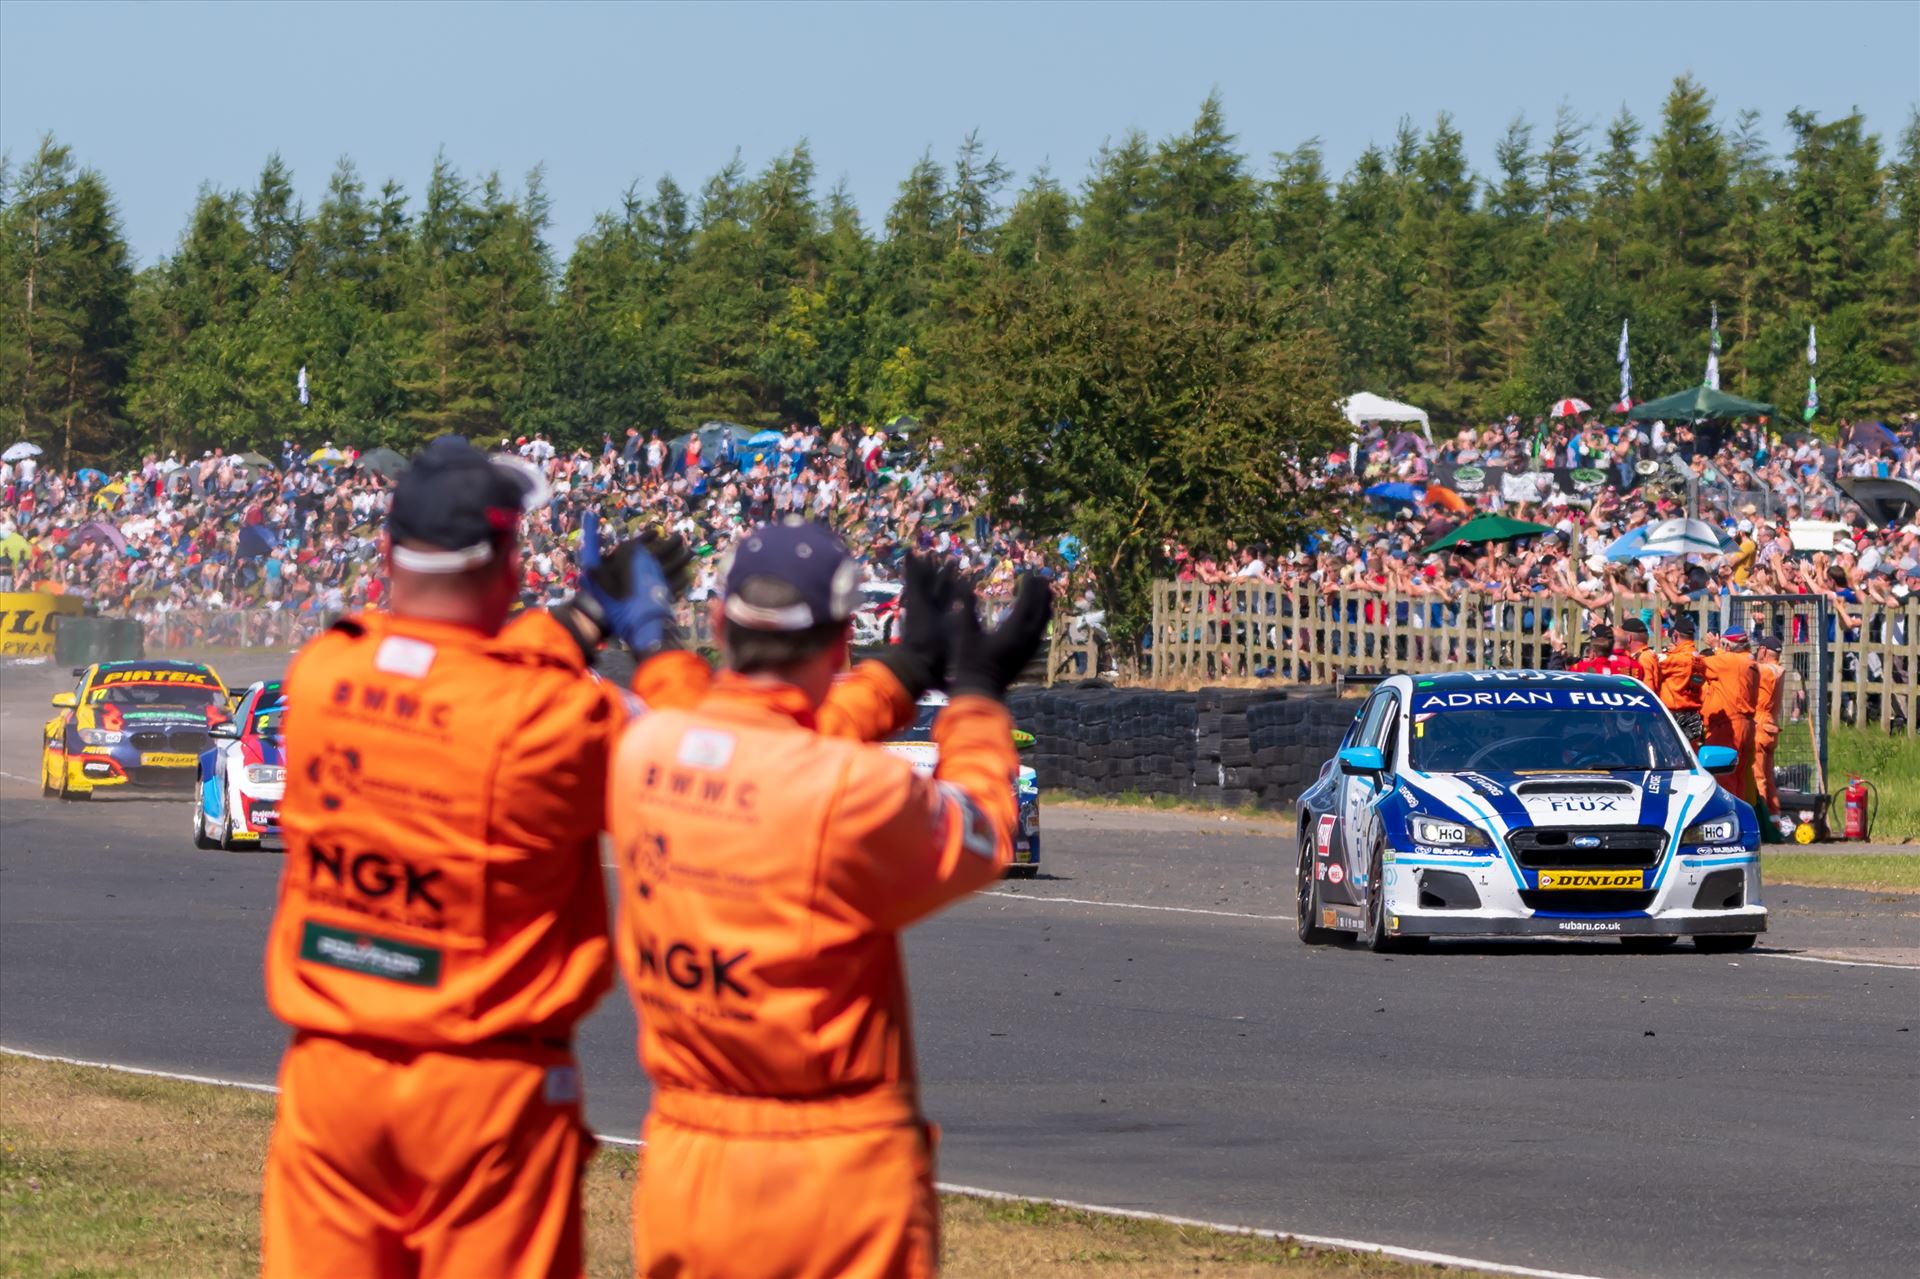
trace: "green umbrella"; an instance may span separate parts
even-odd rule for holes
[[[1498,515],[1481,515],[1425,548],[1427,552],[1474,543],[1491,543],[1555,531],[1552,527]]]
[[[381,445],[358,457],[359,469],[391,479],[397,477],[407,467],[407,459],[395,450]]]
[[[1634,406],[1626,416],[1631,420],[1693,420],[1774,414],[1775,410],[1772,404],[1748,400],[1702,385]]]

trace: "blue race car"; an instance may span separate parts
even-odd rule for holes
[[[1013,863],[1006,873],[1011,877],[1032,877],[1037,875],[1040,859],[1040,819],[1037,774],[1033,768],[1022,766],[1018,769],[1015,785],[1018,817],[1013,839]],[[918,704],[914,724],[887,740],[888,749],[909,759],[920,773],[930,776],[938,760],[938,748],[931,735],[934,720],[947,703],[946,694],[934,692],[923,695]],[[1031,735],[1015,730],[1016,745],[1023,747],[1032,743]]]
[[[1310,945],[1360,938],[1372,950],[1396,949],[1430,937],[1611,937],[1650,949],[1690,935],[1702,951],[1750,948],[1767,925],[1759,872],[1759,830],[1753,809],[1716,784],[1713,774],[1734,771],[1736,752],[1709,745],[1696,754],[1656,696],[1631,676],[1501,670],[1391,677],[1376,688],[1298,808],[1297,932]]]

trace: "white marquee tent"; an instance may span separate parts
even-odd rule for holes
[[[1417,407],[1389,400],[1367,392],[1359,392],[1341,402],[1338,406],[1348,421],[1355,425],[1370,422],[1419,422],[1429,441],[1432,439],[1428,413]]]

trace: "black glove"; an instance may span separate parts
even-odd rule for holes
[[[954,695],[973,694],[1000,700],[1037,653],[1046,636],[1052,610],[1052,594],[1046,583],[1031,575],[1020,580],[1012,608],[1005,620],[991,631],[982,630],[971,589],[957,594],[950,609],[952,651],[950,689]]]
[[[677,533],[666,532],[650,524],[637,535],[637,541],[658,565],[675,600],[683,599],[692,583],[696,557],[684,537]]]
[[[901,602],[901,640],[875,658],[889,669],[915,701],[928,689],[941,688],[946,682],[950,653],[948,613],[957,587],[954,568],[931,557],[911,555],[907,558]]]

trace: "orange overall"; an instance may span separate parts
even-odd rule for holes
[[[1010,859],[1015,761],[1007,711],[991,699],[956,696],[932,730],[941,755],[933,778],[918,777],[906,759],[824,733],[799,689],[723,674],[694,711],[657,711],[631,728],[619,744],[609,787],[609,819],[619,870],[620,910],[615,949],[641,1018],[640,1058],[655,1086],[634,1220],[637,1269],[645,1276],[893,1276],[931,1274],[937,1259],[937,1208],[932,1182],[932,1131],[921,1117],[899,930],[996,879]]]
[[[1754,721],[1758,678],[1755,664],[1748,652],[1720,651],[1699,658],[1707,673],[1702,706],[1709,744],[1735,748],[1739,758],[1735,769],[1718,777],[1721,787],[1737,797],[1750,800],[1750,786],[1754,769]]]
[[[1658,659],[1659,682],[1656,691],[1663,704],[1673,711],[1701,711],[1705,679],[1703,656],[1696,650],[1692,639],[1674,639]]]
[[[347,619],[303,650],[287,674],[286,859],[265,963],[269,1006],[296,1031],[281,1068],[282,1098],[266,1166],[262,1268],[268,1276],[569,1276],[581,1273],[579,1173],[591,1151],[570,1044],[573,1028],[612,983],[598,837],[608,757],[623,713],[617,690],[589,678],[577,643],[546,613],[526,613],[493,638],[465,627],[372,614]]]
[[[266,962],[269,1004],[296,1032],[280,1072],[283,1092],[265,1179],[262,1269],[269,1276],[569,1276],[581,1273],[579,1173],[594,1144],[581,1123],[581,1084],[569,1044],[574,1026],[612,983],[599,845],[608,764],[626,709],[615,687],[590,679],[576,642],[545,613],[525,613],[492,639],[470,629],[375,614],[350,619],[303,651],[288,674],[287,858]],[[884,736],[912,717],[912,700],[885,668],[870,662],[837,686],[822,714],[848,735]],[[634,681],[655,706],[692,704],[705,694],[711,674],[698,656],[671,652],[642,665]]]
[[[1754,722],[1755,738],[1754,781],[1757,795],[1766,812],[1776,815],[1780,812],[1780,803],[1774,775],[1776,747],[1780,732],[1779,717],[1784,686],[1780,679],[1783,669],[1779,664],[1757,663],[1757,689]]]
[[[1628,654],[1628,658],[1636,667],[1632,673],[1651,690],[1657,693],[1660,686],[1661,671],[1659,654],[1649,646],[1643,644],[1638,650]]]

